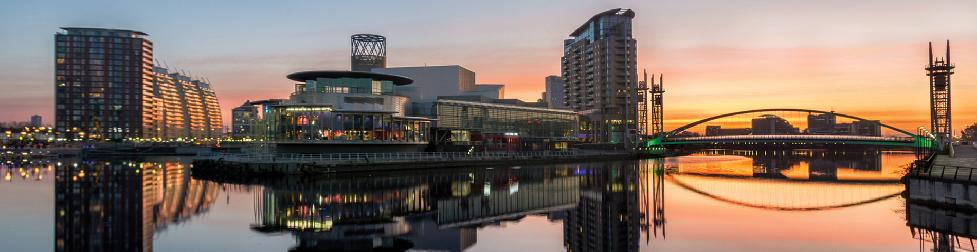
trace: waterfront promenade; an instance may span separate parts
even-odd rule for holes
[[[565,151],[489,152],[401,152],[379,153],[334,153],[312,154],[274,153],[210,154],[198,156],[194,161],[194,170],[202,173],[225,174],[309,174],[341,172],[438,168],[470,166],[512,165],[529,164],[627,159],[637,157],[633,153],[623,152],[588,150],[569,150]]]
[[[954,147],[954,155],[937,155],[927,167],[922,167],[910,171],[910,175],[916,177],[934,179],[939,179],[967,183],[977,183],[977,148],[971,145],[959,145]]]
[[[977,150],[971,145],[954,146],[955,155],[938,155],[928,162],[922,162],[908,172],[906,179],[908,200],[919,203],[947,207],[977,210]]]

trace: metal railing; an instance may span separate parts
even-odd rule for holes
[[[850,135],[730,135],[728,136],[713,136],[691,137],[671,137],[667,139],[670,141],[706,141],[729,140],[832,140],[865,141],[879,141],[902,142],[913,142],[914,138],[904,137],[858,136]]]
[[[919,177],[925,177],[945,179],[959,181],[977,182],[977,167],[967,167],[947,165],[932,165],[925,167],[920,167],[910,170],[910,174]]]
[[[586,156],[595,156],[611,154],[624,154],[619,152],[613,152],[582,150],[570,150],[568,151],[542,151],[520,152],[477,152],[473,153],[459,152],[403,152],[381,153],[334,153],[312,154],[282,153],[243,153],[237,154],[215,153],[202,153],[198,155],[198,159],[220,160],[231,162],[268,163],[306,163],[327,164],[350,163],[384,163],[430,161],[472,161],[553,158],[566,158]]]

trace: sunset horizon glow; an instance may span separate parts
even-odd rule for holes
[[[46,123],[53,122],[53,34],[68,26],[128,29],[146,32],[154,43],[154,56],[166,65],[211,80],[223,112],[225,125],[230,125],[230,110],[248,100],[287,98],[293,83],[284,76],[300,70],[349,70],[349,35],[371,32],[388,37],[388,66],[459,65],[476,72],[476,83],[505,83],[505,97],[533,101],[540,98],[546,76],[559,75],[563,38],[593,15],[612,8],[629,8],[637,12],[633,28],[638,47],[638,72],[664,74],[665,130],[672,129],[706,117],[736,111],[764,108],[796,108],[832,111],[875,120],[909,131],[929,126],[928,80],[923,69],[927,62],[927,43],[933,42],[935,55],[943,55],[946,39],[951,42],[952,62],[956,67],[952,85],[953,134],[977,121],[977,67],[977,2],[964,0],[935,4],[913,1],[752,1],[748,3],[710,0],[662,3],[638,1],[576,1],[558,6],[546,0],[503,4],[438,2],[410,3],[375,1],[349,3],[291,2],[274,6],[258,6],[258,2],[228,3],[120,3],[101,1],[81,3],[56,1],[47,3],[22,1],[6,3],[0,10],[0,47],[0,84],[6,92],[0,93],[0,121],[26,121],[33,114],[42,115]]]

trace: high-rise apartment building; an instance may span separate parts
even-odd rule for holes
[[[562,77],[553,75],[545,77],[545,87],[544,100],[548,105],[549,108],[555,108],[562,109],[567,108],[565,96],[566,96],[565,89],[565,83]]]
[[[152,61],[153,45],[145,33],[129,30],[85,28],[61,28],[65,31],[55,35],[55,131],[67,139],[116,139],[149,137],[153,131],[153,114],[155,103],[152,97]]]
[[[636,129],[637,107],[633,95],[638,83],[636,69],[636,41],[632,36],[632,21],[636,14],[631,10],[618,8],[601,13],[594,16],[570,34],[570,38],[564,40],[564,55],[562,59],[562,75],[565,82],[566,105],[587,117],[582,122],[584,141],[595,143],[627,143],[630,138],[629,133]]]
[[[145,33],[129,30],[90,28],[61,28],[65,31],[55,34],[55,129],[61,138],[98,140],[203,138],[218,137],[222,131],[222,125],[219,105],[209,83],[180,74],[170,73],[164,68],[153,66],[153,44]]]

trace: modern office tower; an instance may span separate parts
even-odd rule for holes
[[[799,134],[799,129],[794,127],[786,120],[780,117],[773,115],[765,114],[751,120],[752,125],[751,130],[752,135],[774,135],[795,134]]]
[[[32,127],[41,127],[43,123],[42,118],[40,115],[34,115],[30,117],[30,123]]]
[[[475,88],[475,72],[457,65],[449,65],[447,66],[394,67],[392,68],[375,68],[371,71],[378,73],[403,76],[414,80],[413,85],[396,87],[397,93],[407,96],[412,101],[418,102],[422,101],[426,102],[430,102],[434,100],[439,96],[456,96],[470,91]]]
[[[947,40],[945,58],[938,58],[934,59],[933,54],[932,43],[929,44],[929,60],[926,69],[929,78],[931,121],[931,131],[940,143],[940,149],[944,145],[952,141],[952,137],[953,133],[952,129],[951,110],[951,76],[955,67],[950,61],[950,44]]]
[[[55,131],[66,139],[114,140],[129,139],[184,139],[220,137],[223,130],[219,105],[215,95],[208,82],[178,73],[170,73],[166,68],[153,66],[153,45],[145,33],[128,30],[89,28],[61,28],[65,31],[55,35]]]
[[[189,76],[178,72],[171,72],[167,68],[159,67],[154,67],[152,78],[152,93],[155,103],[152,123],[154,127],[155,134],[150,134],[148,138],[171,139],[201,139],[222,137],[223,125],[221,111],[215,94],[207,81]]]
[[[380,35],[366,34],[356,34],[351,36],[351,65],[352,71],[361,71],[368,72],[375,68],[386,68],[386,38]]]
[[[152,61],[153,45],[145,33],[129,30],[66,27],[55,35],[55,130],[65,139],[118,139],[148,137],[153,131],[153,114],[155,103],[152,93]]]
[[[471,96],[479,96],[491,99],[504,99],[504,84],[477,84],[470,90],[460,95]]]
[[[239,138],[254,137],[255,129],[258,116],[258,111],[257,106],[253,105],[250,101],[248,101],[236,108],[232,109],[232,123],[231,136],[235,138]]]
[[[812,113],[807,115],[807,128],[806,130],[808,134],[831,134],[835,133],[835,128],[837,123],[835,114],[828,113],[816,114]]]
[[[561,76],[550,75],[545,78],[545,87],[544,100],[548,105],[549,108],[556,108],[560,109],[567,108],[565,96],[565,82]]]
[[[631,20],[636,16],[632,10],[617,8],[596,15],[571,33],[569,39],[564,40],[564,55],[562,59],[562,74],[565,84],[567,106],[579,112],[586,117],[584,129],[585,141],[595,143],[628,143],[629,139],[628,132],[636,129],[636,99],[632,97],[637,87],[636,58],[636,41],[632,36]]]

